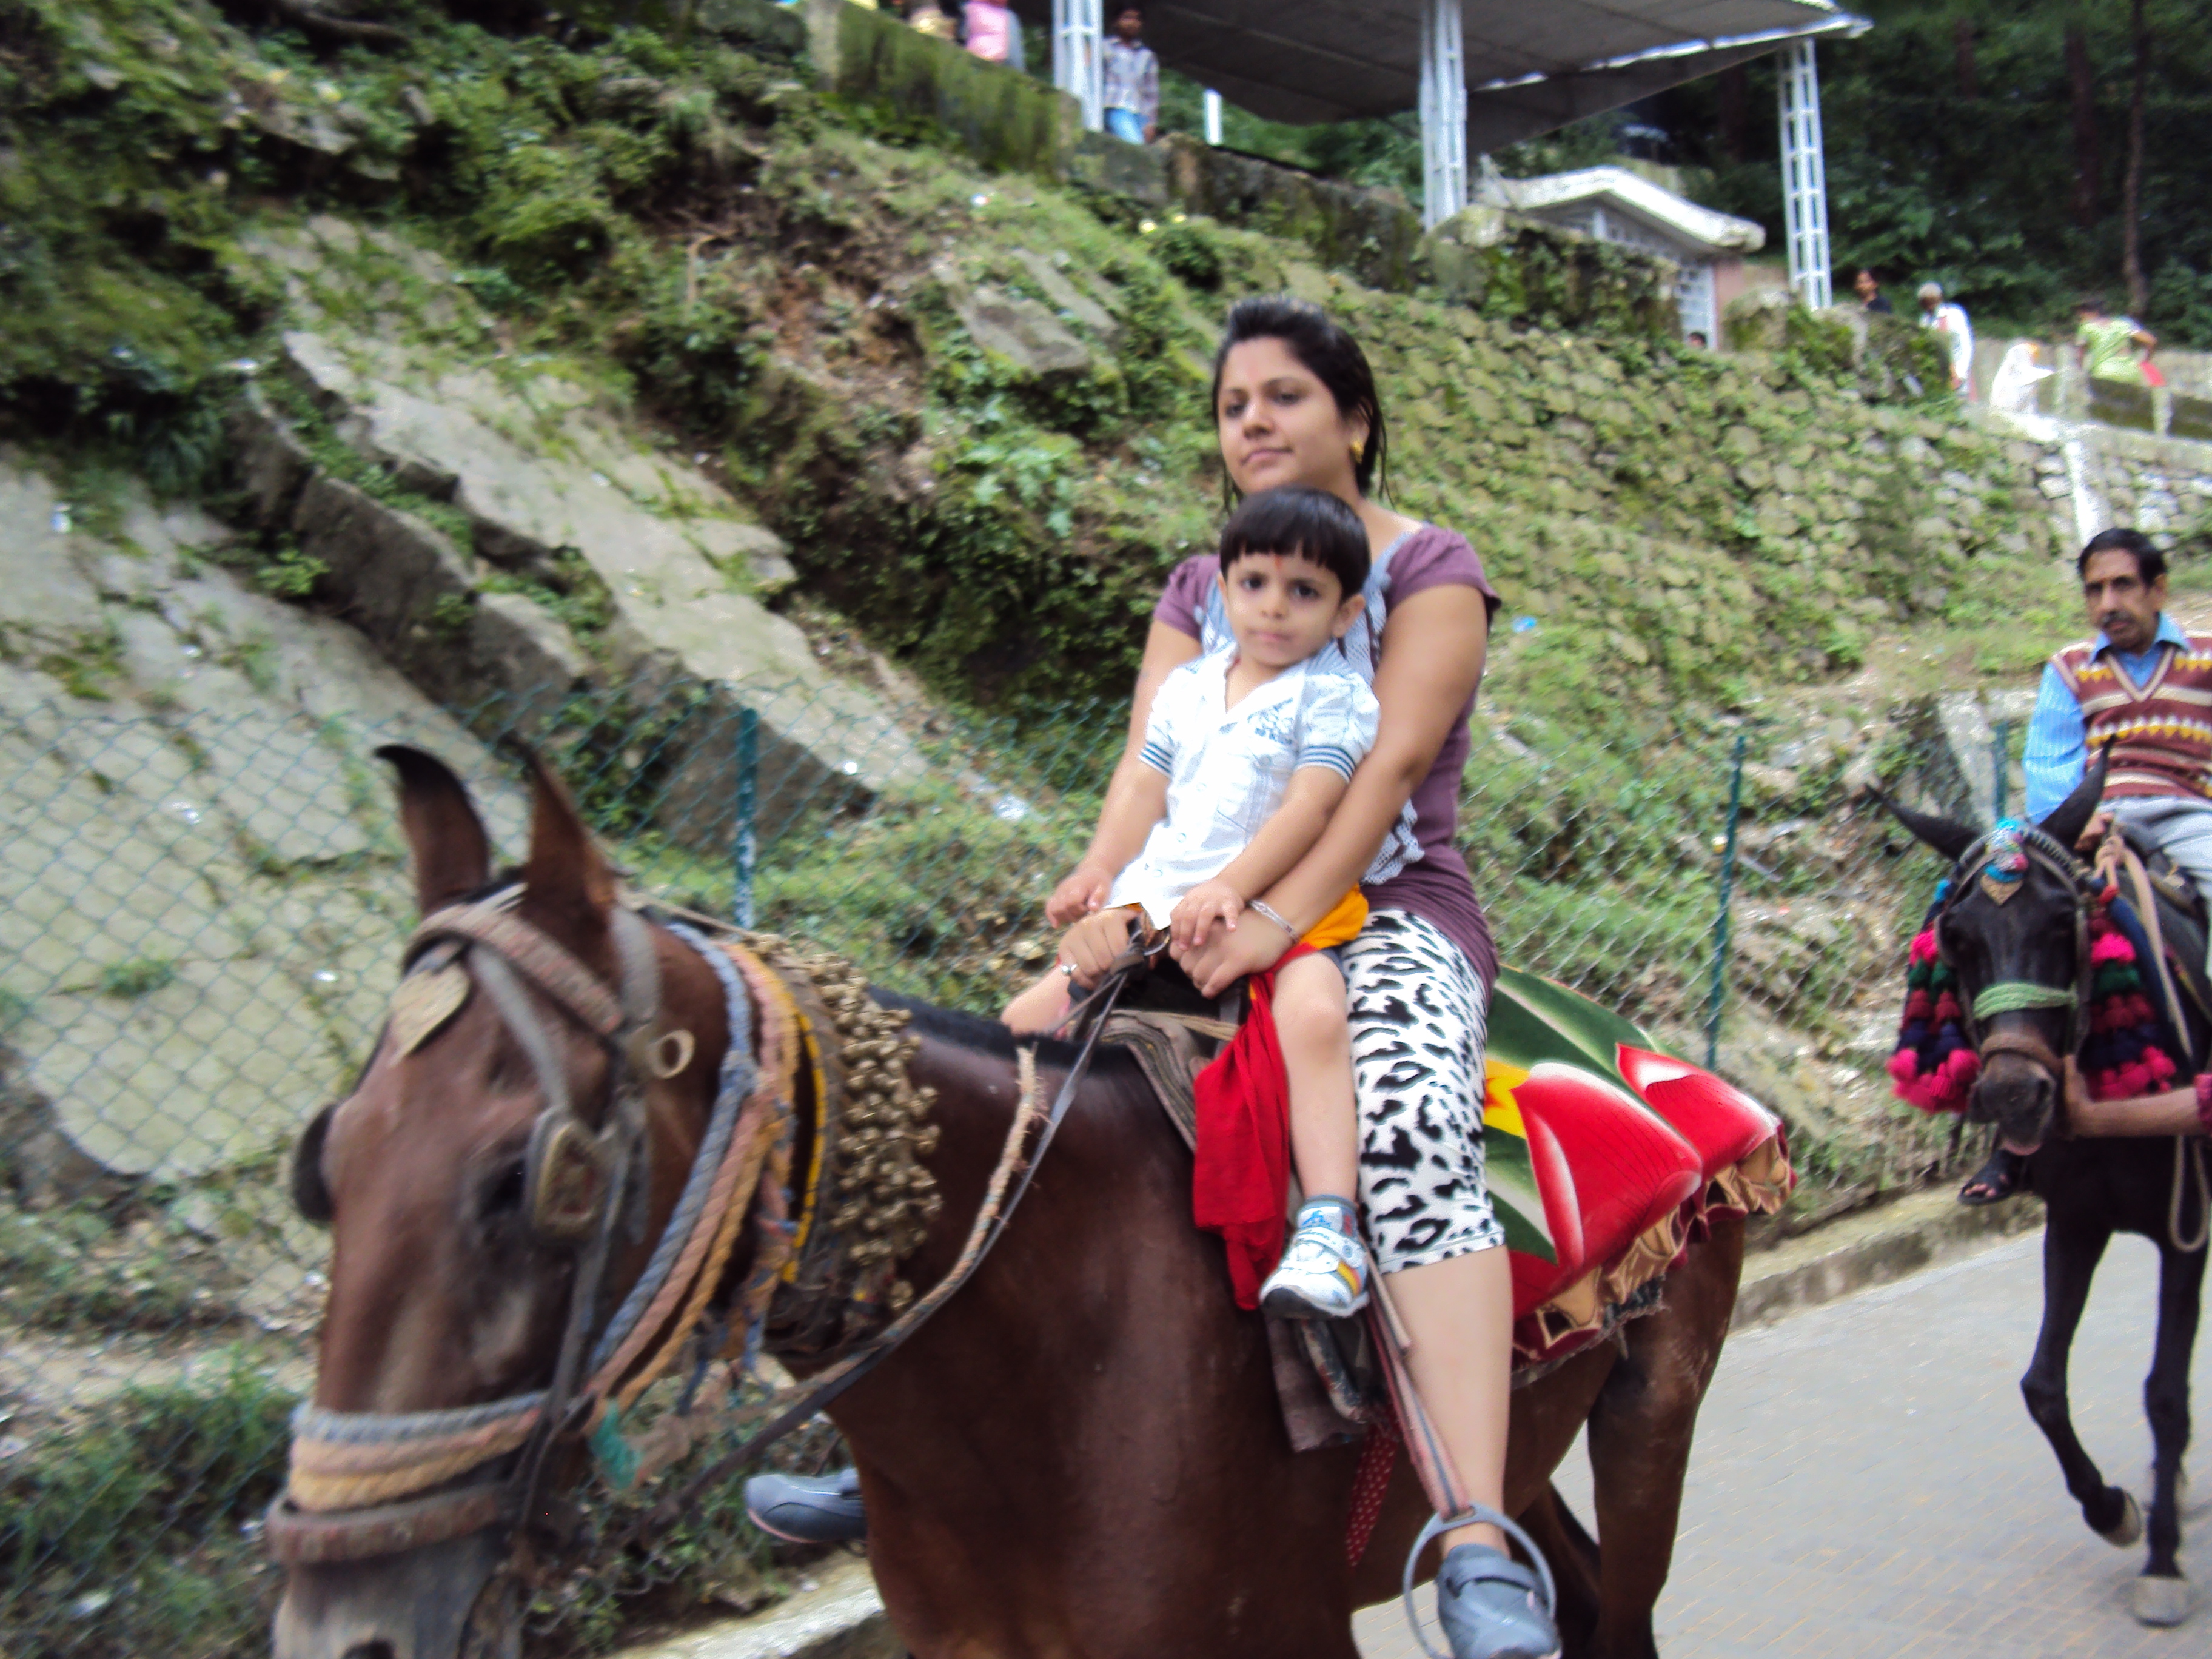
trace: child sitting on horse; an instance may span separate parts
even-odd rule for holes
[[[1149,714],[1137,787],[1107,800],[1092,849],[1119,869],[1101,909],[1074,924],[1063,939],[1055,970],[1007,1008],[1006,1021],[1022,1031],[1050,1028],[1066,1014],[1073,985],[1089,987],[1135,937],[1192,949],[1213,925],[1291,927],[1259,898],[1314,847],[1376,735],[1380,707],[1338,646],[1361,611],[1371,556],[1359,516],[1332,494],[1291,486],[1249,496],[1231,518],[1220,536],[1218,579],[1233,645],[1179,666],[1163,681]],[[1261,1305],[1284,1316],[1344,1317],[1366,1304],[1369,1267],[1357,1217],[1357,1121],[1344,980],[1334,951],[1359,933],[1368,905],[1356,887],[1296,944],[1274,972],[1272,1012],[1287,1079],[1290,1151],[1305,1198],[1291,1243],[1258,1293]]]

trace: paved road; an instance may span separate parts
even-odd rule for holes
[[[2039,1316],[2039,1236],[1731,1338],[1701,1419],[1672,1578],[1657,1614],[1658,1638],[1667,1659],[2197,1659],[2212,1651],[2212,1604],[2175,1631],[2147,1632],[2127,1614],[2125,1595],[2142,1551],[2115,1552],[2086,1530],[2016,1390]],[[2107,1253],[2075,1352],[2071,1389],[2076,1425],[2107,1475],[2144,1496],[2150,1441],[2140,1406],[2154,1322],[2155,1255],[2143,1240],[2121,1239]],[[2199,1340],[2194,1369],[2197,1491],[2212,1498],[2212,1336]],[[1366,1612],[1357,1625],[1364,1659],[1417,1659],[1419,1650],[1394,1608]],[[2212,1500],[2185,1505],[2184,1567],[2212,1595]],[[1562,1474],[1561,1487],[1589,1520],[1587,1463],[1577,1451]]]

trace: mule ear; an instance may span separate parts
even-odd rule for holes
[[[2101,801],[2110,760],[2110,744],[2099,750],[2096,759],[2087,769],[2081,784],[2039,826],[2066,848],[2072,848]]]
[[[304,1219],[319,1225],[329,1224],[333,1216],[332,1201],[320,1163],[329,1127],[336,1108],[335,1103],[323,1107],[307,1124],[294,1148],[290,1175],[290,1192],[296,1211]]]
[[[523,873],[526,887],[521,912],[556,938],[591,959],[598,957],[617,896],[614,873],[599,851],[567,789],[556,775],[527,747],[518,745],[532,777],[534,799],[530,852]]]
[[[489,838],[461,781],[442,762],[424,751],[394,744],[376,749],[375,756],[392,765],[398,775],[399,810],[403,831],[412,851],[419,909],[426,915],[484,887],[491,878],[491,852]]]
[[[1877,789],[1869,791],[1902,824],[1918,839],[1955,862],[1979,837],[1979,833],[1970,827],[1941,817],[1922,813],[1896,803]]]

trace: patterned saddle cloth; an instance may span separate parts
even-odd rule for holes
[[[1731,1085],[1700,1066],[1662,1052],[1640,1027],[1559,984],[1510,968],[1501,972],[1492,1004],[1485,1115],[1485,1160],[1493,1202],[1506,1234],[1515,1291],[1516,1387],[1657,1305],[1659,1281],[1717,1214],[1773,1212],[1795,1186],[1779,1119]],[[1277,1382],[1294,1445],[1329,1444],[1359,1433],[1382,1407],[1364,1324],[1270,1321]],[[1115,1014],[1104,1036],[1130,1048],[1188,1145],[1196,1140],[1191,1084],[1230,1026],[1176,1012]]]

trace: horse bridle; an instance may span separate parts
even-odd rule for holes
[[[649,923],[624,906],[609,914],[620,982],[614,988],[558,942],[513,913],[522,890],[516,886],[483,902],[449,906],[423,919],[409,944],[399,1002],[422,975],[461,975],[483,990],[531,1064],[546,1103],[533,1123],[525,1161],[523,1212],[532,1235],[549,1247],[579,1250],[554,1376],[549,1388],[454,1411],[407,1413],[343,1413],[304,1405],[295,1416],[295,1441],[337,1449],[333,1462],[344,1463],[344,1449],[413,1445],[431,1466],[446,1446],[462,1469],[514,1454],[507,1476],[406,1498],[309,1511],[280,1497],[269,1514],[265,1533],[272,1555],[289,1565],[327,1563],[387,1554],[500,1525],[514,1526],[534,1515],[550,1451],[594,1401],[580,1389],[582,1365],[596,1331],[602,1284],[617,1233],[641,1234],[646,1196],[639,1154],[644,1140],[646,1079],[682,1072],[695,1046],[690,1033],[659,1031],[660,976]],[[606,1109],[596,1129],[577,1111],[555,1035],[525,981],[605,1048],[610,1064]],[[382,1051],[392,1035],[389,1019],[371,1054]],[[466,998],[451,997],[447,1017]]]
[[[1956,860],[1933,923],[1939,957],[1949,961],[1943,925],[1978,878],[1978,870],[2000,837],[2016,842],[2031,862],[2057,876],[2066,885],[2072,900],[2077,979],[2073,987],[2051,987],[2028,981],[1999,981],[1977,993],[1969,1005],[1961,1000],[1962,1024],[1976,1054],[1984,1059],[2002,1052],[2016,1054],[2046,1069],[2056,1083],[2063,1079],[2065,1057],[2077,1056],[2088,1034],[2086,1009],[2094,975],[2090,956],[2090,917],[2100,892],[2076,854],[2037,825],[2015,823],[1996,829],[1975,840]],[[2032,1029],[1984,1033],[1983,1022],[2002,1013],[2059,1007],[2065,1012],[2064,1058]]]

